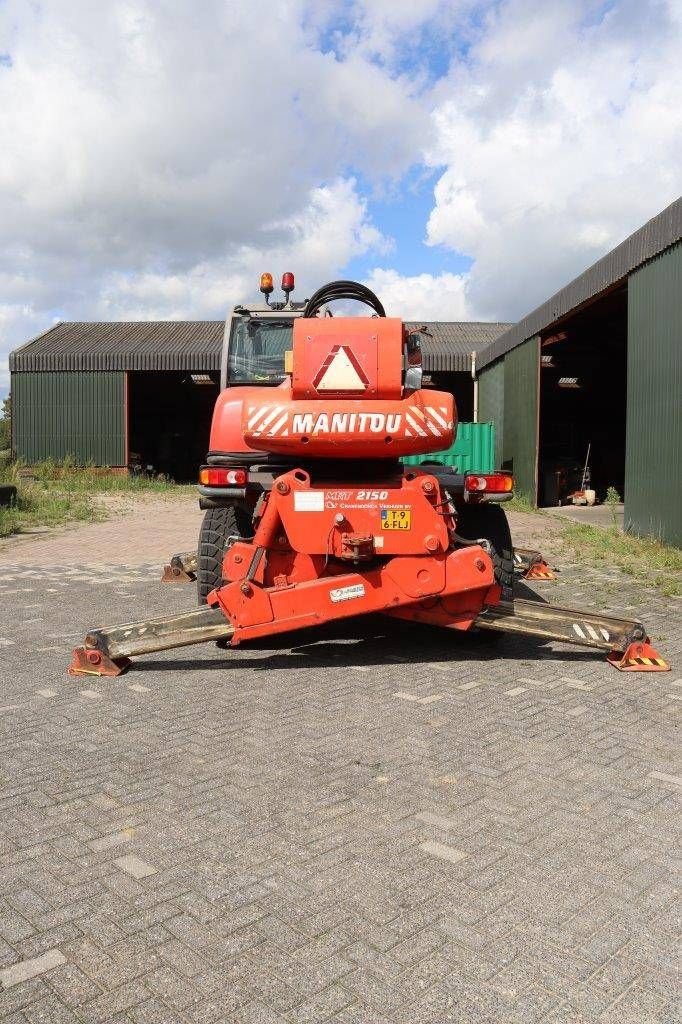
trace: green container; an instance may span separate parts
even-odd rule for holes
[[[495,430],[493,422],[474,423],[460,422],[457,427],[456,439],[452,447],[444,451],[402,458],[402,462],[407,465],[417,465],[431,461],[436,461],[455,468],[459,472],[489,473],[495,469]]]

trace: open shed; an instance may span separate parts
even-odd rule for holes
[[[514,471],[519,489],[538,505],[557,505],[565,492],[580,486],[589,445],[591,485],[601,500],[611,486],[625,499],[625,529],[682,544],[682,490],[679,471],[682,457],[682,200],[678,200],[490,345],[480,358],[480,416],[495,421],[498,464]]]

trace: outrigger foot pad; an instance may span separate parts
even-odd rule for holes
[[[164,569],[161,582],[166,583],[187,583],[192,582],[195,578],[193,575],[186,572],[180,567],[175,566],[171,564],[166,564]]]
[[[182,552],[171,557],[169,564],[165,565],[161,581],[165,583],[184,583],[193,582],[196,578],[196,574],[198,565],[198,561],[196,552]]]
[[[641,642],[634,642],[629,644],[624,652],[613,651],[607,655],[607,659],[612,666],[620,671],[639,672],[663,672],[670,671],[670,667],[651,644],[647,641]]]
[[[552,580],[556,579],[556,575],[544,560],[545,559],[541,559],[533,564],[523,573],[523,579],[535,579]]]
[[[544,559],[541,553],[535,550],[520,548],[514,548],[513,557],[514,567],[515,571],[525,579],[537,579],[552,580],[556,579],[556,575]]]
[[[80,646],[73,649],[71,663],[68,669],[68,675],[89,675],[114,677],[123,674],[131,664],[130,660],[124,657],[113,660],[101,651]]]

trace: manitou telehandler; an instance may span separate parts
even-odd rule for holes
[[[220,393],[214,411],[208,457],[199,474],[200,503],[205,510],[196,566],[201,607],[183,614],[91,631],[73,654],[70,672],[114,676],[125,670],[131,656],[213,640],[232,646],[336,620],[375,612],[461,631],[506,631],[605,649],[612,664],[623,670],[666,671],[667,665],[650,645],[643,624],[514,598],[514,554],[508,523],[501,504],[513,494],[513,477],[507,472],[461,474],[435,460],[418,466],[403,466],[402,457],[443,451],[452,445],[458,423],[452,395],[423,387],[419,336],[396,318],[388,318],[379,299],[364,285],[343,281],[323,286],[306,303],[292,304],[293,274],[283,276],[284,303],[269,304],[272,276],[261,277],[266,304],[256,309],[236,307],[226,330]],[[332,316],[327,306],[335,300],[366,303],[372,316]]]

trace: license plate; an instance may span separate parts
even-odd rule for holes
[[[407,530],[411,529],[411,509],[381,509],[382,530]]]

